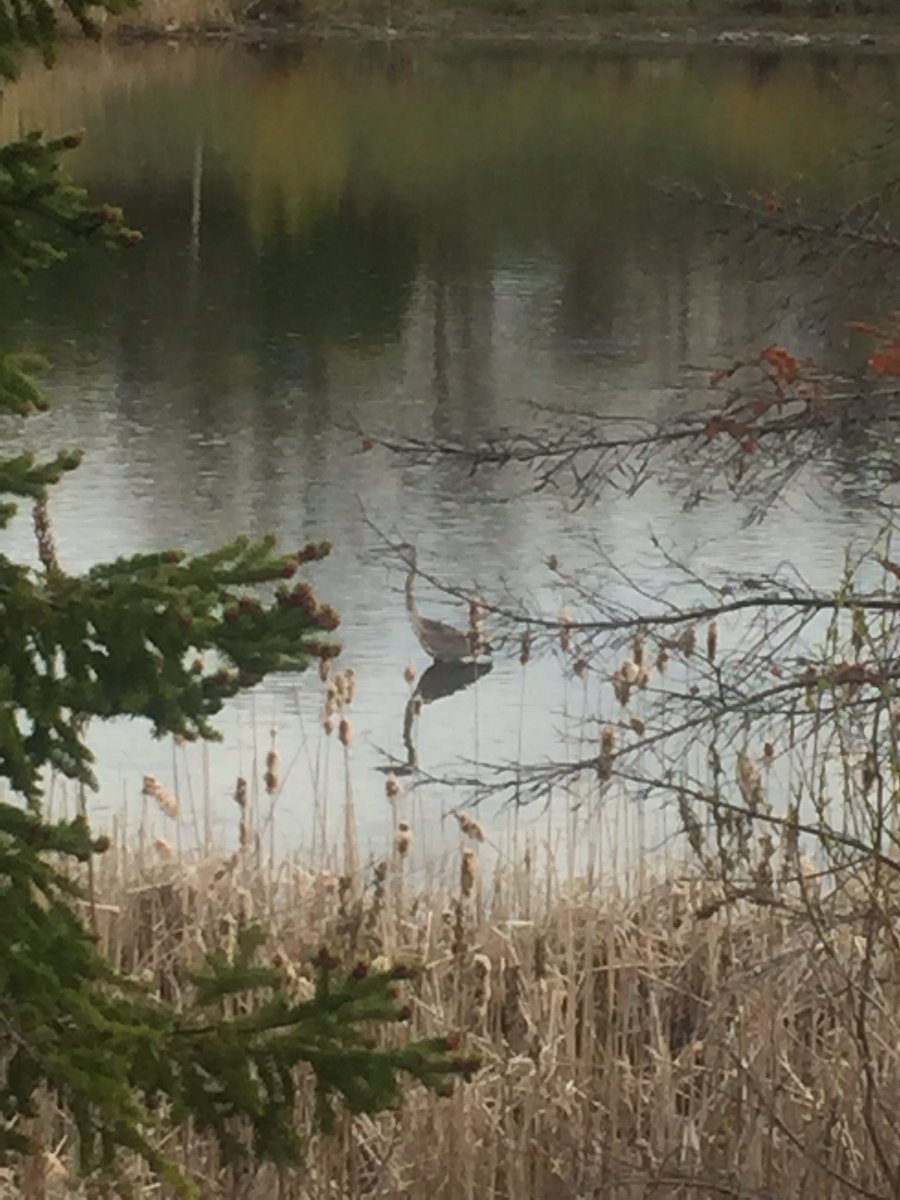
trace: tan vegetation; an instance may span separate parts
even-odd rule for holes
[[[213,948],[229,952],[242,925],[259,920],[271,934],[267,952],[298,995],[311,988],[311,957],[323,944],[347,963],[383,959],[426,964],[410,995],[417,1029],[461,1033],[461,1046],[484,1057],[481,1073],[445,1101],[415,1089],[395,1114],[346,1122],[336,1138],[315,1140],[305,1170],[239,1177],[218,1168],[209,1146],[185,1128],[179,1152],[206,1198],[418,1197],[547,1200],[582,1197],[801,1197],[887,1196],[880,1156],[895,1162],[900,1139],[893,1116],[900,1093],[900,987],[892,883],[878,863],[862,862],[835,883],[821,879],[788,843],[761,848],[754,887],[739,899],[671,862],[654,877],[646,865],[618,881],[601,877],[596,867],[559,872],[553,862],[575,860],[573,846],[551,849],[534,839],[512,860],[468,813],[461,819],[459,848],[441,872],[411,871],[412,826],[385,813],[384,857],[344,874],[343,864],[266,858],[246,787],[237,787],[238,851],[194,857],[174,852],[172,840],[122,837],[98,863],[88,912],[106,953],[132,975],[178,1002],[187,967]],[[20,1178],[8,1174],[1,1195],[55,1198],[107,1194],[77,1189],[68,1178],[75,1138],[61,1123],[48,1096],[39,1123],[46,1156]],[[601,831],[583,823],[569,834],[584,846]],[[160,784],[173,827],[177,802]],[[166,1195],[147,1179],[137,1195]],[[359,860],[358,846],[343,851],[351,865]],[[267,781],[277,787],[270,754]]]

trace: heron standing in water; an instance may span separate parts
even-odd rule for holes
[[[462,631],[443,622],[422,616],[417,609],[414,593],[414,584],[417,572],[417,558],[415,546],[404,544],[400,549],[405,552],[408,568],[405,587],[406,607],[414,633],[424,650],[438,663],[451,663],[474,659],[481,653],[488,654],[491,648],[482,641],[478,630]]]

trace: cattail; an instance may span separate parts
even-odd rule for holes
[[[639,668],[644,665],[644,638],[642,633],[638,632],[633,638],[632,651],[632,659],[635,665]]]
[[[330,715],[326,715],[323,721],[323,729],[326,735],[329,736],[334,732],[334,718]]]
[[[601,752],[604,758],[611,759],[615,756],[617,744],[617,734],[616,729],[611,725],[605,724],[601,732]]]
[[[716,621],[711,621],[707,629],[707,657],[710,664],[714,663],[716,658],[718,642],[718,631]]]
[[[873,785],[879,778],[879,772],[878,759],[870,749],[866,754],[861,767],[861,782],[864,795],[868,795]]]
[[[477,980],[482,981],[489,979],[492,972],[492,963],[489,957],[482,953],[476,953],[473,957],[472,964],[474,973]]]
[[[755,811],[761,806],[763,798],[762,780],[759,772],[745,752],[741,751],[737,755],[737,780],[740,793],[745,804],[751,811]]]
[[[174,854],[174,850],[170,842],[165,837],[157,837],[154,842],[154,847],[161,858],[168,860],[172,858]]]
[[[390,801],[394,801],[400,796],[402,789],[399,781],[395,775],[392,773],[387,776],[385,783],[385,792],[387,797]]]
[[[331,670],[331,659],[322,656],[319,660],[318,672],[320,679],[323,683],[328,681]]]
[[[416,679],[416,672],[414,667],[408,664],[404,669],[403,676],[406,683],[411,686],[413,685]]]
[[[143,778],[142,791],[143,795],[153,798],[162,812],[174,820],[179,814],[179,805],[175,796],[163,786],[155,776],[146,774]]]
[[[614,693],[619,704],[623,706],[627,706],[631,695],[632,685],[626,677],[624,670],[621,667],[615,671],[611,677]]]
[[[413,837],[411,827],[407,821],[400,821],[397,825],[394,842],[396,854],[402,859],[405,859],[409,854],[411,850]]]
[[[696,632],[694,628],[690,626],[682,635],[680,641],[680,648],[686,657],[691,657],[695,651],[696,645]]]
[[[531,658],[532,636],[530,631],[526,630],[521,636],[519,661],[523,666],[527,665]]]
[[[376,864],[373,873],[373,886],[371,903],[366,914],[365,923],[366,931],[372,944],[380,947],[381,939],[379,935],[379,931],[386,900],[386,883],[388,875],[388,864],[384,860]]]
[[[639,717],[636,716],[631,718],[630,724],[631,729],[641,737],[645,733],[646,727],[645,722]]]
[[[344,673],[344,690],[345,704],[349,706],[353,703],[356,693],[356,677],[354,669],[347,667]]]
[[[451,951],[454,956],[459,957],[465,953],[466,947],[466,913],[463,901],[456,898],[452,903],[452,923],[450,927],[451,939]]]
[[[666,646],[662,646],[659,650],[657,655],[656,664],[657,669],[660,674],[664,674],[668,666],[670,659],[670,652]]]
[[[473,894],[476,885],[478,869],[478,862],[476,852],[469,847],[462,851],[460,881],[460,888],[462,896],[467,899]]]
[[[280,770],[280,760],[277,752],[273,746],[267,753],[266,760],[266,769],[264,777],[265,788],[268,795],[272,795],[278,791],[281,779]]]
[[[473,656],[479,656],[486,648],[484,637],[484,626],[485,606],[479,599],[473,598],[469,603],[469,642]]]
[[[235,789],[233,794],[233,798],[235,802],[242,811],[246,809],[247,805],[247,781],[242,777],[238,777],[236,781]]]
[[[457,812],[454,815],[459,825],[461,832],[466,836],[482,844],[485,840],[485,835],[483,827],[475,818],[468,814]]]
[[[560,647],[563,653],[568,653],[571,646],[571,614],[565,609],[561,609],[557,618],[560,623],[559,636]]]
[[[353,728],[349,718],[342,718],[339,725],[338,732],[339,739],[341,743],[345,748],[349,748],[352,744],[353,738]]]
[[[490,959],[484,953],[478,953],[473,956],[472,963],[474,978],[471,1001],[470,1025],[483,1034],[488,1011],[488,1007],[492,991],[491,986],[492,964]]]

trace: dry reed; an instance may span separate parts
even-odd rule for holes
[[[446,1101],[412,1087],[400,1111],[344,1122],[334,1137],[313,1136],[304,1170],[262,1168],[244,1178],[239,1194],[246,1199],[320,1200],[430,1196],[434,1200],[545,1200],[740,1197],[890,1196],[879,1155],[898,1160],[900,1133],[891,1117],[900,1099],[900,972],[889,923],[871,927],[874,865],[860,864],[852,882],[819,898],[813,867],[804,861],[790,880],[776,870],[778,846],[762,843],[755,864],[756,897],[750,902],[685,873],[655,880],[645,868],[641,886],[601,886],[592,874],[541,877],[532,848],[516,862],[499,858],[481,887],[477,851],[462,847],[450,872],[394,891],[389,853],[365,871],[362,889],[321,864],[269,863],[241,852],[197,861],[176,852],[143,860],[120,840],[96,865],[97,936],[112,961],[178,1004],[190,969],[209,950],[229,952],[242,925],[259,918],[270,932],[269,954],[299,996],[311,987],[311,954],[323,943],[349,965],[365,955],[426,964],[414,995],[414,1032],[459,1032],[485,1060],[481,1072]],[[46,1154],[0,1176],[0,1197],[57,1200],[95,1195],[72,1182],[73,1131],[45,1097],[37,1120]],[[182,1155],[206,1200],[236,1196],[209,1143],[187,1129],[169,1149]],[[394,826],[394,853],[405,861],[412,850],[410,826],[401,821]],[[134,1165],[135,1193],[168,1195]],[[743,769],[747,788],[756,790],[757,769],[748,761]],[[882,886],[879,901],[887,918],[895,902]]]

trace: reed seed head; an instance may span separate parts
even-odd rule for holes
[[[604,758],[611,759],[615,756],[617,747],[617,732],[614,726],[607,724],[603,726],[601,733],[601,752]]]
[[[348,668],[334,676],[335,693],[338,707],[350,706],[355,698],[356,688],[356,677],[353,668]]]
[[[485,615],[485,607],[482,601],[476,597],[469,600],[469,628],[472,633],[480,636],[483,630]]]
[[[387,776],[385,783],[385,793],[389,801],[396,800],[401,794],[402,790],[400,782],[395,775],[392,773]]]
[[[404,669],[403,676],[406,683],[411,686],[415,683],[417,676],[415,669],[412,665],[408,664]]]
[[[411,827],[408,822],[404,821],[398,822],[395,834],[395,849],[397,854],[401,859],[405,859],[409,854],[412,847],[413,837]]]
[[[633,681],[628,678],[629,672],[625,671],[626,666],[630,666],[634,672],[639,671],[632,662],[618,668],[611,677],[614,693],[619,704],[624,707],[628,705],[636,677]]]
[[[347,748],[351,746],[353,741],[353,729],[352,724],[348,718],[345,717],[341,719],[338,730],[339,739],[342,745]]]
[[[177,818],[179,814],[179,804],[177,799],[155,776],[148,774],[143,777],[142,794],[153,799],[163,813],[173,819]]]
[[[644,664],[645,647],[644,636],[639,632],[634,635],[632,646],[632,660],[636,667],[641,668]]]
[[[457,812],[454,815],[459,825],[461,832],[466,836],[477,842],[482,843],[486,840],[484,830],[479,821],[470,815],[465,813]]]
[[[157,837],[154,842],[154,847],[161,858],[165,860],[169,860],[173,858],[174,854],[174,850],[170,842],[165,837]]]
[[[478,868],[478,861],[476,853],[473,849],[467,848],[462,851],[460,879],[460,889],[463,897],[467,899],[471,897],[474,892],[477,880]]]
[[[707,657],[710,664],[714,664],[716,659],[718,643],[718,631],[716,621],[711,621],[707,629]]]
[[[264,777],[266,792],[270,796],[277,792],[280,786],[281,778],[281,771],[279,755],[273,746],[267,753],[266,762],[266,769]]]
[[[248,792],[246,780],[242,777],[237,777],[233,798],[238,807],[243,811],[247,806]]]
[[[656,662],[657,671],[661,674],[665,674],[670,661],[670,654],[669,650],[666,646],[662,646],[658,652]]]
[[[530,631],[526,630],[521,636],[520,643],[520,651],[519,660],[522,666],[527,665],[531,658],[532,644],[532,636]]]
[[[486,978],[490,976],[492,971],[492,963],[490,958],[483,953],[476,953],[473,957],[472,962],[473,970],[476,976],[482,978]]]
[[[567,609],[561,609],[557,618],[560,624],[559,631],[559,639],[560,647],[563,653],[568,653],[571,647],[571,615]]]

